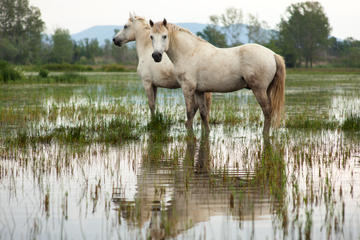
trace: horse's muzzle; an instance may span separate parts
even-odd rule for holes
[[[122,43],[121,41],[116,39],[117,38],[113,38],[113,43],[117,46],[121,47]]]
[[[154,52],[152,55],[153,58],[155,62],[160,62],[162,59],[162,54],[159,52]]]

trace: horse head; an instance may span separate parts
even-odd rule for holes
[[[128,42],[135,41],[135,32],[134,25],[136,18],[136,16],[130,13],[129,16],[129,18],[127,22],[124,26],[122,30],[121,30],[114,36],[113,41],[114,44],[120,47],[124,44]]]
[[[151,19],[149,22],[151,29],[150,33],[150,37],[152,41],[153,48],[154,50],[152,56],[155,62],[161,62],[163,53],[167,51],[169,47],[169,32],[167,26],[167,22],[165,18],[162,22],[153,23]]]

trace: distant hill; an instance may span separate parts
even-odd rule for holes
[[[124,26],[116,25],[97,25],[99,26],[94,26],[77,33],[71,35],[72,38],[77,41],[80,40],[87,38],[89,39],[93,39],[97,38],[100,44],[102,45],[105,43],[105,39],[109,39],[110,40],[113,38],[115,29],[122,29],[123,27]]]
[[[120,25],[100,25],[98,26],[94,26],[77,33],[71,35],[74,40],[78,41],[86,38],[91,39],[97,38],[100,44],[102,45],[105,43],[105,39],[109,39],[110,40],[113,38],[114,34],[114,29],[121,29],[124,27]],[[176,25],[178,25],[189,30],[195,34],[202,31],[207,25],[208,24],[194,23],[176,23]],[[248,42],[247,31],[246,25],[243,25],[242,35],[240,38],[241,42],[246,43]],[[267,31],[269,30],[264,30]]]

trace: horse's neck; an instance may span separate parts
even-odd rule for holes
[[[146,54],[147,54],[151,45],[151,42],[149,36],[149,30],[145,29],[138,29],[140,30],[136,31],[136,48],[138,57],[141,58]]]
[[[201,43],[199,40],[194,37],[189,35],[189,33],[179,31],[179,32],[173,34],[170,42],[168,51],[166,52],[171,61],[176,65],[177,62],[181,59],[188,59],[188,57],[192,55],[194,51],[198,48]]]

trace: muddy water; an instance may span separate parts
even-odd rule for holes
[[[219,94],[214,96],[212,117],[222,120],[211,125],[212,132],[208,136],[201,133],[200,119],[196,119],[194,135],[188,134],[184,127],[185,113],[181,91],[160,90],[157,100],[159,111],[172,118],[171,128],[147,129],[146,125],[150,121],[145,95],[137,78],[130,74],[117,81],[118,76],[94,76],[88,84],[9,85],[1,86],[1,131],[2,137],[0,153],[0,238],[7,239],[159,239],[163,238],[198,239],[250,239],[308,238],[319,239],[358,239],[360,222],[360,132],[320,129],[288,129],[283,127],[276,131],[268,141],[261,136],[262,120],[261,112],[250,91],[245,90],[229,94]],[[289,75],[287,90],[287,116],[301,115],[311,119],[335,120],[341,122],[350,114],[360,114],[359,104],[360,98],[360,77],[351,75],[320,76],[302,75]],[[99,142],[89,143],[65,143],[54,139],[49,143],[31,142],[24,145],[8,144],[5,139],[16,138],[20,129],[30,129],[27,133],[42,132],[61,126],[68,127],[108,120],[130,113],[139,123],[139,139],[114,145]],[[230,112],[244,120],[235,124],[224,121]]]

